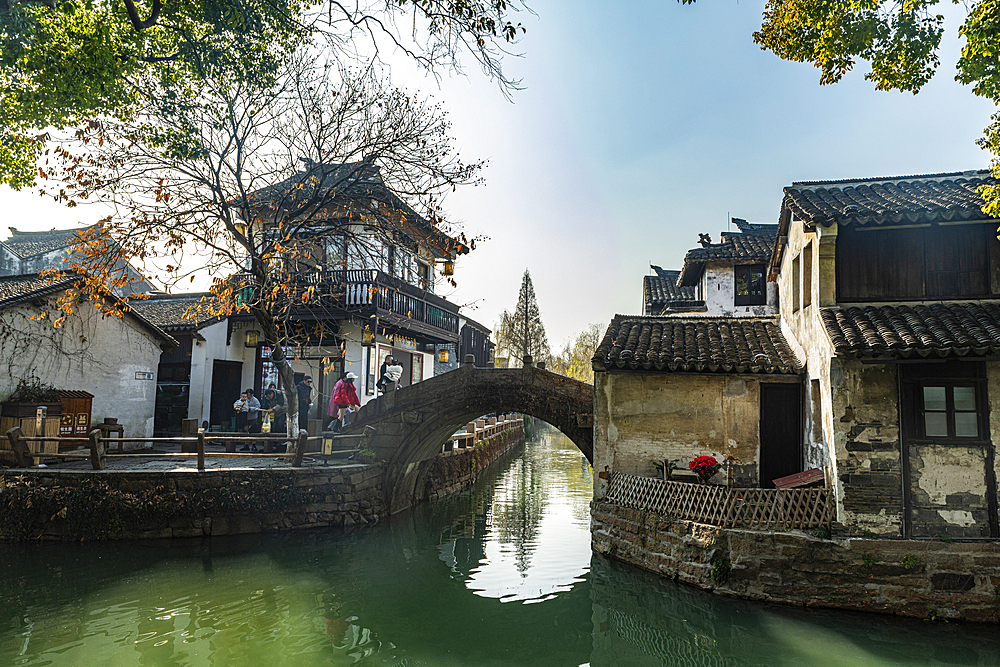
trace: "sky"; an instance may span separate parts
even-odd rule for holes
[[[524,270],[529,270],[551,347],[558,348],[594,321],[606,326],[614,315],[642,313],[642,279],[651,263],[679,270],[686,250],[697,245],[699,231],[718,239],[732,215],[755,222],[777,222],[783,188],[793,182],[960,171],[988,167],[989,156],[975,145],[994,108],[954,81],[961,7],[942,7],[949,19],[938,73],[919,95],[875,91],[862,64],[837,85],[819,86],[819,71],[808,64],[784,62],[753,44],[752,33],[759,28],[764,2],[700,1],[692,6],[661,0],[612,3],[583,0],[534,0],[519,16],[527,31],[503,66],[523,87],[508,98],[472,64],[462,76],[447,76],[437,82],[394,63],[393,81],[440,100],[448,110],[456,145],[465,160],[487,159],[484,184],[448,194],[444,207],[470,237],[484,237],[473,252],[456,262],[457,288],[442,291],[471,318],[492,327],[503,309],[514,310]],[[30,194],[1,188],[2,238],[8,226],[37,231],[93,223],[100,214],[83,207],[68,210]]]

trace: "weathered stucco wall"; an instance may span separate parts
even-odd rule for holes
[[[835,358],[831,363],[831,383],[833,395],[834,439],[838,473],[838,520],[850,534],[862,534],[867,531],[880,535],[902,536],[903,508],[902,475],[897,393],[896,367],[891,365],[865,365],[858,361]]]
[[[160,341],[130,318],[105,317],[88,301],[80,302],[61,327],[54,328],[52,314],[39,321],[32,321],[31,317],[42,311],[54,312],[54,297],[50,297],[43,305],[20,304],[0,310],[0,361],[7,372],[0,376],[0,397],[5,399],[12,393],[19,379],[33,375],[59,389],[88,391],[93,394],[92,417],[96,423],[107,417],[116,417],[124,427],[126,436],[152,436],[156,385],[155,379],[136,379],[136,372],[156,374],[160,353]]]
[[[759,379],[755,377],[657,373],[618,373],[596,372],[595,377],[595,433],[594,468],[599,472],[594,497],[602,498],[607,487],[602,471],[617,471],[644,476],[656,476],[655,462],[678,459],[685,465],[696,456],[711,455],[721,462],[730,460],[734,470],[734,481],[737,485],[756,486],[759,457]]]
[[[996,542],[959,542],[868,539],[824,540],[801,533],[776,533],[723,529],[595,501],[592,505],[592,547],[595,551],[700,588],[740,597],[810,607],[823,607],[933,619],[955,619],[998,623],[997,592],[1000,588],[1000,545]]]

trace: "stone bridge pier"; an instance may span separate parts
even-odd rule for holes
[[[360,433],[369,425],[375,430],[368,446],[374,450],[379,460],[387,462],[386,473],[387,506],[393,513],[406,508],[418,501],[414,490],[421,488],[422,473],[428,468],[422,463],[436,456],[447,439],[473,419],[495,412],[518,412],[538,418],[552,425],[572,440],[591,462],[593,454],[593,386],[573,379],[531,366],[515,369],[476,368],[468,361],[458,369],[401,389],[369,402],[357,414],[343,433]]]

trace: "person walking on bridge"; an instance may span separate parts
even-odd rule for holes
[[[332,418],[334,418],[327,423],[328,430],[338,430],[339,426],[334,424],[339,418],[339,410],[335,402],[339,391],[347,375],[347,371],[341,373],[339,378],[334,387],[331,393],[327,412],[327,416]]]
[[[358,397],[353,383],[357,377],[354,373],[348,372],[340,383],[334,398],[334,404],[338,411],[338,420],[335,425],[335,430],[339,431],[341,426],[344,425],[347,413],[353,407],[360,408],[360,401]]]

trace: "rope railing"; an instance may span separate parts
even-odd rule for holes
[[[828,488],[763,489],[755,488],[734,488],[663,480],[614,472],[611,477],[605,500],[622,506],[656,513],[662,515],[727,528],[779,531],[816,528],[829,525],[834,517],[832,490]]]

